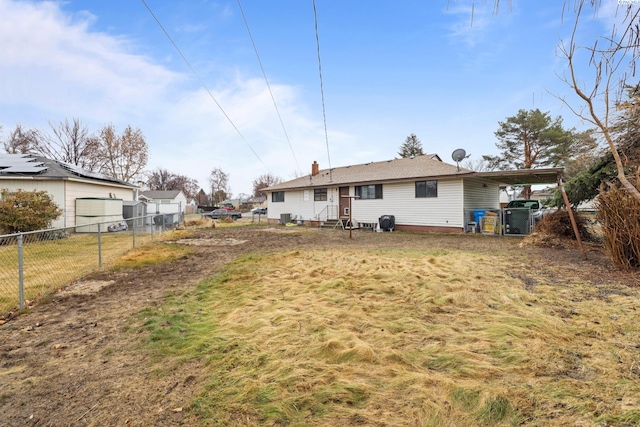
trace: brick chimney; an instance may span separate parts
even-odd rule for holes
[[[316,162],[318,161],[314,161],[312,165],[311,174],[313,176],[317,175],[319,172],[319,164]]]

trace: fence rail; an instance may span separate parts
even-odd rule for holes
[[[149,215],[127,219],[123,221],[85,224],[76,226],[5,235],[0,235],[0,314],[8,312],[17,307],[23,308],[26,301],[33,300],[70,284],[89,273],[103,267],[131,249],[151,241],[160,232],[173,228],[184,220],[181,213]]]

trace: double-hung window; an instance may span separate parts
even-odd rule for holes
[[[415,197],[418,198],[433,197],[437,197],[437,189],[438,185],[436,180],[430,180],[426,181],[415,181]]]
[[[277,192],[272,192],[272,202],[284,202],[285,200],[284,195],[284,191],[275,191]]]
[[[355,195],[361,199],[382,199],[383,197],[382,184],[377,184],[375,185],[355,186]]]

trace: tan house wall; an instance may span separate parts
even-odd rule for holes
[[[134,192],[132,188],[116,184],[101,183],[70,179],[66,180],[38,179],[13,179],[0,179],[0,188],[15,191],[19,189],[26,191],[45,191],[51,196],[53,201],[63,210],[63,214],[56,220],[52,222],[52,227],[75,227],[75,198],[95,197],[102,198],[110,197],[119,198],[123,200],[134,200]]]

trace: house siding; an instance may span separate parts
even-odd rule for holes
[[[362,222],[377,223],[380,216],[385,215],[394,215],[397,225],[411,225],[427,227],[463,228],[463,203],[462,198],[463,188],[462,179],[454,180],[438,180],[438,196],[431,198],[415,198],[415,181],[396,183],[383,184],[383,199],[352,199],[352,205],[351,214],[354,222]],[[280,203],[270,202],[271,198],[269,194],[268,218],[274,221],[278,220],[281,214],[290,214],[303,220],[315,220],[327,206],[338,206],[338,187],[329,187],[326,201],[313,201],[313,189],[309,189],[305,199],[305,190],[285,191],[285,201]],[[354,186],[349,186],[349,195],[354,195]]]
[[[268,193],[268,219],[274,220],[279,220],[281,214],[289,214],[305,221],[314,220],[329,206],[337,206],[338,202],[338,188],[330,187],[327,190],[327,201],[315,201],[313,189],[305,190],[301,190],[285,191],[285,202],[271,202],[271,193]]]
[[[133,189],[120,186],[97,184],[69,180],[64,181],[66,189],[65,220],[65,226],[71,227],[76,225],[76,198],[89,198],[93,197],[100,198],[106,198],[110,197],[125,200],[134,200],[134,193]]]
[[[436,227],[463,227],[462,202],[461,194],[463,189],[461,180],[438,180],[438,197],[415,198],[415,181],[387,184],[383,184],[383,198],[363,200],[354,199],[352,203],[352,214],[354,221],[363,222],[378,222],[379,217],[383,215],[395,215],[395,224]]]
[[[26,191],[46,191],[59,208],[63,210],[63,214],[57,219],[52,222],[52,228],[65,227],[73,227],[76,225],[75,218],[76,211],[75,202],[75,198],[94,197],[109,197],[109,193],[125,200],[133,200],[133,189],[115,185],[87,183],[69,180],[46,180],[2,179],[0,182],[0,188],[16,191],[19,189]]]

